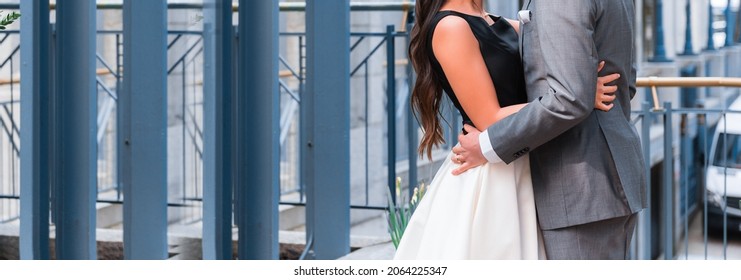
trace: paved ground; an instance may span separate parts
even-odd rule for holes
[[[717,260],[724,260],[724,240],[722,232],[712,231],[708,231],[708,243],[705,247],[703,224],[703,217],[702,213],[697,213],[689,225],[689,239],[681,238],[676,258],[681,259],[700,260],[704,259]],[[727,245],[725,249],[725,259],[732,260],[741,260],[741,234],[737,233],[729,233],[727,236]],[[706,256],[706,249],[707,251],[707,259]]]

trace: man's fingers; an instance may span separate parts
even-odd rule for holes
[[[602,71],[603,67],[604,69],[605,61],[601,61],[598,66],[598,68],[597,72],[598,72]]]
[[[614,106],[614,104],[599,104],[601,105],[597,106],[599,110],[606,112],[610,111]]]
[[[608,103],[613,102],[616,98],[617,97],[613,94],[609,94],[603,93],[596,97],[596,102],[604,102]]]
[[[464,152],[465,150],[460,146],[455,146],[454,148],[453,146],[452,152],[455,154],[460,154]]]
[[[618,90],[618,86],[603,86],[603,92],[606,93],[613,93],[617,91]]]
[[[470,125],[466,124],[464,124],[464,127],[463,127],[465,131],[469,133],[471,132],[478,131],[476,128]]]
[[[459,138],[460,145],[453,148],[452,162],[461,166],[452,171],[452,175],[459,175],[470,169],[485,163],[485,159],[478,159],[478,136],[481,132],[475,127],[468,124],[464,124],[463,129],[468,133],[465,135],[459,135],[458,140]]]
[[[464,155],[466,154],[465,152],[461,153],[454,152],[454,153],[451,157],[451,161],[456,164],[458,164],[462,163],[466,161]]]
[[[616,96],[614,95],[610,95],[606,94],[602,96],[602,101],[607,102],[613,102],[616,98]]]
[[[603,96],[599,96],[595,101],[595,108],[599,110],[606,111],[608,111],[608,106],[609,104],[604,103],[603,100]]]
[[[616,73],[605,76],[602,76],[598,78],[598,83],[601,84],[606,84],[614,81],[620,78],[620,74]]]
[[[458,153],[457,156],[457,160],[460,162],[458,163],[467,162],[468,158],[468,153],[464,151],[465,152]]]
[[[458,168],[454,170],[453,169],[452,174],[455,176],[457,176],[463,173],[464,172],[466,171],[462,170],[460,169],[462,168]]]
[[[607,112],[608,111],[614,107],[614,103],[607,104],[601,103],[603,102],[599,102],[595,104],[595,108],[599,109],[599,110]]]
[[[462,174],[473,167],[470,163],[466,162],[464,162],[461,166],[454,170],[453,170],[452,174],[456,176]]]
[[[606,111],[608,106],[603,103],[598,101],[598,102],[595,103],[595,108],[602,111]]]

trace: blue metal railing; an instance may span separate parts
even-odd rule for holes
[[[409,65],[404,61],[398,61],[397,56],[396,41],[403,41],[403,46],[408,44],[409,36],[408,32],[396,31],[395,26],[387,26],[386,32],[352,32],[350,36],[352,61],[349,76],[354,89],[360,88],[360,92],[354,90],[350,93],[352,97],[361,100],[362,107],[353,114],[353,131],[362,135],[362,139],[356,136],[351,139],[353,146],[362,145],[362,154],[352,154],[353,162],[362,162],[364,166],[362,174],[354,174],[362,177],[362,187],[351,193],[355,201],[350,207],[368,209],[386,209],[385,188],[395,186],[395,176],[382,176],[384,168],[387,174],[397,174],[396,165],[406,160],[416,167],[416,139],[417,129],[416,122],[408,122],[406,118],[412,118],[408,101],[409,95],[410,76]],[[286,72],[286,77],[292,80],[281,79],[281,88],[286,91],[288,97],[286,101],[297,106],[303,93],[303,53],[299,50],[298,66],[293,66],[283,58],[279,59]],[[374,69],[379,59],[386,67],[384,96],[386,104],[382,110],[372,107],[376,104],[370,99],[381,95],[380,89],[375,92],[371,90]],[[296,200],[283,200],[282,204],[301,205],[305,204],[302,185],[282,185],[283,194],[300,193]],[[298,38],[299,48],[303,48],[305,33],[281,33],[282,38]],[[385,166],[372,166],[373,156],[386,155],[382,161]],[[380,138],[384,140],[385,147],[374,140],[374,133],[383,133],[384,127],[387,135]],[[298,90],[295,94],[285,85],[289,82],[299,83]],[[382,112],[386,123],[385,127],[379,122],[374,120],[380,117],[378,112]],[[405,75],[400,78],[396,75],[398,67],[403,67]],[[397,132],[402,132],[406,139],[398,141]],[[397,88],[397,80],[401,81],[408,87]],[[289,143],[284,143],[283,158],[289,157],[285,148]],[[282,136],[287,127],[282,125]],[[367,52],[360,53],[361,49],[367,49]],[[442,150],[447,150],[450,146],[444,146]],[[416,182],[416,176],[409,176]],[[384,48],[387,56],[382,56]],[[413,181],[406,184],[415,185]],[[458,128],[450,128],[452,132]],[[285,106],[282,110],[286,113]]]
[[[645,101],[642,110],[633,112],[640,120],[641,134],[645,159],[647,166],[648,182],[652,183],[647,191],[649,206],[641,215],[637,239],[638,254],[635,258],[648,259],[660,258],[671,259],[689,259],[728,258],[729,242],[729,232],[738,232],[741,215],[729,215],[728,205],[709,200],[707,193],[717,188],[718,178],[709,178],[711,169],[715,168],[710,160],[716,156],[712,150],[711,141],[716,141],[719,134],[727,135],[728,127],[723,125],[728,117],[741,113],[737,106],[729,108],[727,100],[738,96],[738,90],[726,90],[721,96],[699,94],[695,87],[704,86],[720,86],[741,87],[741,80],[710,78],[651,78],[639,80],[639,86],[653,86],[653,109]],[[659,103],[656,86],[681,86],[679,108],[669,102]],[[718,195],[723,202],[729,197],[727,176],[723,175],[722,184],[723,191]],[[697,69],[688,67],[681,71],[683,77],[696,77]],[[661,138],[651,138],[652,132],[660,131]],[[709,237],[710,233],[723,236],[721,240]],[[723,128],[720,132],[714,129],[720,122]],[[658,155],[660,163],[652,165]],[[737,212],[740,205],[731,205]],[[712,226],[709,221],[721,221]],[[724,154],[721,161],[726,162]]]
[[[414,126],[413,133],[402,131],[401,135],[416,137],[416,123],[412,122],[408,104],[408,90],[396,90],[396,79],[401,79],[402,84],[409,85],[408,77],[386,79],[387,89],[379,91],[372,83],[384,82],[383,75],[372,72],[379,68],[378,62],[383,61],[393,74],[397,68],[395,40],[405,40],[401,45],[406,45],[409,33],[396,31],[390,26],[386,32],[353,33],[351,38],[357,38],[352,47],[354,56],[359,57],[357,65],[350,76],[358,83],[363,83],[361,93],[352,92],[352,96],[362,96],[364,112],[359,118],[358,127],[362,127],[364,148],[364,183],[352,197],[364,196],[359,202],[352,205],[356,208],[385,209],[386,205],[384,190],[388,184],[394,181],[396,162],[410,157],[414,153],[396,153],[405,150],[414,151],[415,141],[397,143],[395,137],[385,137],[383,125],[370,123],[371,118],[379,118],[378,112],[386,112],[387,123],[392,129],[386,129],[385,133],[394,135],[396,123],[400,123],[399,130]],[[169,34],[168,51],[171,62],[168,66],[168,75],[171,83],[170,90],[178,91],[180,106],[170,108],[179,109],[177,119],[180,123],[179,135],[181,144],[179,151],[183,160],[168,163],[178,165],[180,186],[178,195],[170,197],[170,206],[190,206],[186,215],[190,221],[200,220],[200,213],[203,143],[201,82],[198,78],[201,70],[196,62],[203,59],[203,39],[201,31],[173,30]],[[98,30],[99,41],[114,40],[115,60],[108,61],[105,55],[97,54],[98,72],[97,85],[99,93],[98,135],[99,167],[98,202],[121,203],[124,199],[116,178],[115,119],[116,99],[121,82],[123,34],[121,30]],[[282,33],[281,38],[298,38],[298,59],[294,61],[281,57],[281,65],[291,74],[282,76],[280,80],[281,98],[281,145],[282,171],[281,189],[284,197],[282,204],[305,205],[304,191],[299,177],[298,112],[305,79],[305,33]],[[14,118],[4,118],[8,123],[8,129],[15,126],[13,142],[16,162],[19,149],[18,128],[19,112],[17,108],[9,110]],[[392,159],[394,164],[382,163],[392,175],[383,180],[376,178],[383,171],[378,169],[379,160],[371,157],[384,154],[386,158],[381,163]],[[392,110],[374,108],[382,103],[369,104],[377,96],[386,96],[386,101],[392,105],[399,103]],[[0,47],[9,43],[8,37],[18,35],[18,30],[0,32]],[[13,64],[18,57],[19,46],[15,45],[14,50],[0,66]],[[18,197],[18,182],[0,194],[14,198]],[[17,218],[17,206],[2,213],[15,213],[12,218]],[[364,48],[373,44],[373,49],[365,54],[360,54]],[[373,139],[387,138],[385,147]],[[385,45],[387,54],[385,60],[380,51]],[[370,199],[374,192],[379,199]],[[17,167],[12,173],[19,177]],[[414,168],[407,168],[414,173]],[[294,193],[299,195],[294,199]]]
[[[98,193],[98,202],[121,203],[123,198],[120,188],[116,182],[115,127],[115,106],[121,82],[120,70],[122,69],[121,51],[122,31],[102,30],[98,32],[99,39],[109,36],[115,36],[115,54],[116,58],[114,62],[106,61],[100,53],[96,55],[99,67],[97,81],[97,87],[99,92],[98,133],[97,137],[99,148],[98,162],[99,168]],[[0,64],[0,70],[10,69],[9,80],[4,82],[10,89],[10,100],[0,100],[0,159],[0,205],[0,222],[14,220],[19,217],[18,197],[19,193],[19,160],[20,110],[17,74],[17,70],[14,66],[19,58],[19,44],[14,40],[13,50]],[[199,162],[202,151],[200,146],[202,133],[201,125],[195,122],[196,118],[193,111],[189,108],[202,105],[201,103],[188,104],[188,108],[183,104],[183,135],[187,135],[191,139],[200,138],[196,141],[192,140],[193,148],[198,154]],[[173,67],[191,65],[195,65],[193,62],[202,50],[202,46],[196,53],[192,54],[194,47],[198,45],[202,37],[200,32],[174,31],[170,33],[174,38],[169,47],[176,46],[177,41],[184,36],[197,36],[197,41],[178,59]],[[12,40],[6,40],[12,36],[18,37],[19,30],[0,31],[3,36],[0,40],[0,47],[8,46]],[[194,206],[186,196],[170,201],[170,206]],[[186,80],[184,70],[183,75],[182,96],[185,96]],[[5,143],[11,147],[12,153],[5,153]],[[196,191],[182,192],[199,194],[197,187],[193,187]],[[2,165],[6,162],[12,164],[9,169]],[[115,197],[108,196],[111,190],[115,191]],[[196,171],[194,176],[200,178],[200,171]],[[197,74],[196,70],[188,73]],[[188,162],[182,161],[183,167]]]

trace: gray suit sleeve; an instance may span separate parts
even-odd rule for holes
[[[593,36],[597,14],[595,2],[582,0],[548,1],[532,1],[533,19],[529,24],[534,24],[534,34],[525,34],[524,48],[539,46],[543,59],[543,65],[546,69],[548,87],[541,92],[529,92],[529,96],[536,95],[541,96],[516,113],[488,127],[488,132],[493,149],[505,163],[509,163],[539,146],[549,141],[578,124],[593,112],[596,87],[598,56]]]

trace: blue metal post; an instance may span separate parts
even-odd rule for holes
[[[732,46],[734,45],[733,41],[734,31],[733,26],[734,28],[734,24],[732,24],[733,20],[732,9],[732,5],[731,0],[727,0],[727,6],[725,10],[725,14],[726,26],[725,30],[726,34],[725,46],[727,47]]]
[[[22,16],[21,21],[24,30],[21,34],[21,74],[23,78],[21,82],[21,122],[24,126],[21,130],[21,179],[20,258],[25,260],[34,259],[49,259],[49,190],[51,169],[47,163],[53,158],[49,155],[50,135],[50,87],[49,83],[50,75],[49,44],[50,29],[48,0],[22,1],[20,7]]]
[[[726,260],[727,258],[728,232],[728,203],[724,203],[722,208],[723,224],[722,228],[723,238],[723,259]],[[728,147],[727,114],[724,109],[722,116],[723,126],[723,144],[720,151],[728,151]],[[728,174],[728,157],[727,153],[724,152],[722,159],[723,165],[723,174]],[[728,185],[728,176],[726,175],[723,180],[724,189],[722,197],[727,200],[728,195],[727,191]]]
[[[393,25],[388,25],[386,29],[386,33],[387,73],[387,82],[386,94],[387,104],[387,185],[395,202],[399,198],[395,197],[396,173],[396,119],[395,115],[396,109],[396,92],[395,69],[395,41],[394,34],[395,30]]]
[[[645,166],[646,182],[646,194],[647,206],[641,213],[640,240],[639,238],[640,250],[640,259],[647,260],[652,259],[652,254],[651,209],[651,158],[650,147],[651,143],[650,130],[652,121],[651,112],[651,107],[647,101],[642,102],[642,111],[643,115],[641,125],[641,136]]]
[[[411,105],[411,94],[413,89],[415,78],[415,74],[411,65],[411,63],[407,63],[406,68],[408,80],[408,89],[409,95],[406,106],[407,124],[409,173],[409,194],[411,199],[413,192],[413,188],[418,186],[418,172],[417,167],[418,157],[419,157],[417,152],[419,143],[418,138],[418,125],[413,113]],[[412,24],[410,22],[407,26],[407,43],[409,39],[409,32],[412,28]],[[409,12],[409,17],[413,16],[411,12]]]
[[[691,8],[691,0],[687,0],[685,11],[686,13],[686,20],[685,39],[684,50],[683,55],[693,55],[694,53],[692,39],[692,31]]]
[[[741,17],[741,6],[736,12],[734,19],[735,18],[734,28],[735,32],[736,33],[740,35],[736,38],[736,44],[741,43],[741,32],[739,32],[739,29],[741,29],[741,20],[739,20],[739,17]]]
[[[302,165],[307,194],[307,242],[313,244],[313,251],[309,253],[309,258],[322,259],[336,259],[350,252],[350,163],[349,80],[349,58],[350,54],[349,33],[349,0],[309,0],[306,7],[307,59],[307,78],[306,91],[301,103],[302,117],[306,142],[301,144],[306,151],[305,160]]]
[[[662,201],[663,199],[663,217],[662,230],[664,234],[664,256],[666,260],[674,259],[673,251],[674,241],[674,224],[673,220],[674,214],[674,198],[673,191],[674,187],[673,174],[673,139],[672,106],[671,102],[664,102],[665,109],[664,114],[664,151]]]
[[[232,55],[233,59],[232,68],[231,68],[233,77],[231,85],[232,89],[231,98],[232,105],[230,107],[231,113],[231,123],[230,128],[232,132],[231,137],[231,150],[232,154],[230,158],[232,167],[231,188],[233,209],[232,211],[234,227],[239,228],[240,219],[240,206],[239,195],[240,189],[236,187],[236,183],[239,179],[236,167],[237,161],[239,157],[237,140],[238,124],[237,112],[239,111],[237,102],[239,99],[241,81],[240,80],[240,65],[239,61],[240,53],[239,25],[233,25],[232,28],[233,35],[232,44]]]
[[[236,140],[238,159],[235,167],[236,177],[235,187],[239,189],[238,193],[239,207],[239,244],[238,253],[240,259],[279,259],[278,222],[278,206],[280,194],[280,164],[279,83],[278,79],[279,65],[278,17],[279,9],[278,0],[264,0],[260,1],[240,0],[239,17],[239,93],[237,97],[237,123]]]
[[[655,13],[655,35],[654,56],[649,60],[652,62],[671,62],[672,60],[668,59],[666,55],[664,36],[663,11],[663,0],[656,0]]]
[[[713,26],[714,16],[713,10],[712,1],[709,1],[708,6],[708,34],[706,50],[710,51],[715,50],[716,50],[714,40],[714,30]]]
[[[680,177],[680,199],[679,203],[680,207],[679,211],[680,215],[680,220],[683,225],[684,237],[684,246],[685,260],[688,260],[689,250],[689,225],[691,217],[690,208],[694,205],[694,201],[689,200],[692,192],[690,192],[695,190],[694,179],[694,172],[692,172],[694,152],[692,145],[692,137],[690,133],[688,114],[682,114],[680,122]]]
[[[167,236],[167,60],[167,8],[165,0],[150,0],[146,1],[126,0],[123,4],[124,46],[123,91],[118,100],[118,132],[119,182],[124,188],[124,255],[126,259],[164,259],[168,258]]]
[[[701,149],[701,153],[703,160],[702,170],[706,170],[709,164],[709,147],[707,144],[708,129],[707,131],[707,114],[698,114],[697,118],[698,122],[697,130],[700,135],[699,140],[699,146]],[[708,204],[706,186],[706,178],[707,174],[702,173],[701,185],[703,189],[702,193],[703,217],[702,215],[703,222],[702,229],[703,233],[704,253],[704,257],[707,261],[708,245]],[[705,107],[704,102],[697,105],[701,109]]]
[[[57,259],[96,259],[96,210],[95,205],[97,193],[97,143],[96,139],[97,125],[96,56],[96,10],[95,1],[87,0],[59,1],[56,6],[58,55],[57,68],[57,91],[53,110],[57,119],[55,151],[57,157],[51,168],[55,169],[56,218],[56,251]]]
[[[203,189],[203,234],[202,245],[203,259],[232,259],[232,166],[231,156],[232,114],[231,106],[232,88],[232,46],[233,42],[232,5],[231,0],[208,0],[204,13],[205,20],[204,31],[205,42],[204,47],[204,139],[203,170],[204,174]]]
[[[693,143],[693,138],[690,120],[687,113],[681,114],[680,131],[680,173],[681,177],[679,181],[680,193],[679,209],[680,215],[680,219],[683,224],[684,233],[684,245],[685,259],[688,259],[689,251],[689,225],[691,217],[691,212],[695,205],[696,201],[694,194],[697,192],[698,182],[695,171],[695,160],[696,152]],[[697,88],[682,88],[680,92],[681,98],[681,108],[694,108],[698,104],[697,95]],[[694,65],[682,67],[680,72],[682,77],[697,77],[697,67]]]

